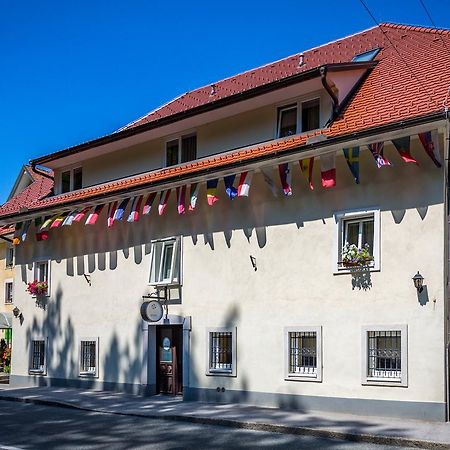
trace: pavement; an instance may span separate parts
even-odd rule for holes
[[[411,447],[429,449],[450,449],[450,423],[430,422],[382,417],[366,416],[318,411],[302,412],[272,408],[266,408],[237,404],[226,404],[191,402],[184,402],[181,398],[162,396],[145,397],[120,393],[68,388],[44,387],[14,388],[0,385],[0,399],[40,405],[55,406],[102,413],[205,424],[226,426],[236,428],[329,438],[403,447]]]

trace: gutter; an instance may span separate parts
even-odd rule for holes
[[[126,138],[173,123],[196,115],[207,112],[232,104],[245,100],[304,81],[321,76],[321,70],[325,68],[326,71],[343,71],[358,68],[364,68],[369,69],[376,66],[377,61],[370,61],[368,62],[359,62],[337,63],[324,65],[287,77],[219,99],[197,107],[193,108],[137,126],[131,128],[127,128],[99,138],[38,158],[29,161],[31,166],[44,165],[49,162],[58,159]]]
[[[161,181],[145,185],[136,186],[115,191],[114,193],[109,192],[91,196],[88,199],[68,201],[63,204],[33,209],[18,213],[7,215],[0,217],[0,223],[9,223],[31,218],[49,211],[55,211],[68,210],[76,206],[88,203],[95,205],[110,199],[131,194],[151,188],[156,190],[162,186],[166,187],[170,183],[190,180],[194,177],[210,176],[218,172],[228,171],[259,163],[263,163],[271,160],[278,156],[288,157],[299,153],[299,149],[302,152],[311,151],[337,145],[353,140],[361,139],[369,137],[375,134],[380,134],[434,122],[446,118],[442,112],[437,112],[428,115],[363,130],[359,132],[351,133],[333,138],[305,144],[291,149],[274,152],[247,160],[237,162],[212,169],[208,168],[185,174],[172,176]]]

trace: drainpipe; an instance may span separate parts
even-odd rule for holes
[[[326,66],[323,66],[319,68],[321,80],[323,86],[331,98],[333,103],[332,114],[330,121],[333,121],[337,116],[339,104],[339,101],[335,94],[328,83],[327,78],[327,70]]]

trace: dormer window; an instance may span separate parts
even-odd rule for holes
[[[77,190],[82,188],[82,168],[80,167],[61,172],[61,193],[66,193],[72,191]]]
[[[320,98],[316,98],[311,100],[300,102],[279,108],[278,110],[277,137],[280,138],[296,134],[300,132],[305,132],[320,128]]]
[[[197,158],[197,138],[195,134],[191,135],[185,136],[166,142],[166,165],[167,167],[194,160]]]
[[[376,48],[354,56],[352,59],[352,62],[365,62],[372,61],[380,51],[380,48]]]

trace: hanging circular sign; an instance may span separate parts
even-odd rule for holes
[[[158,322],[163,316],[163,306],[157,301],[153,300],[144,302],[141,306],[141,315],[144,320],[150,322]]]

